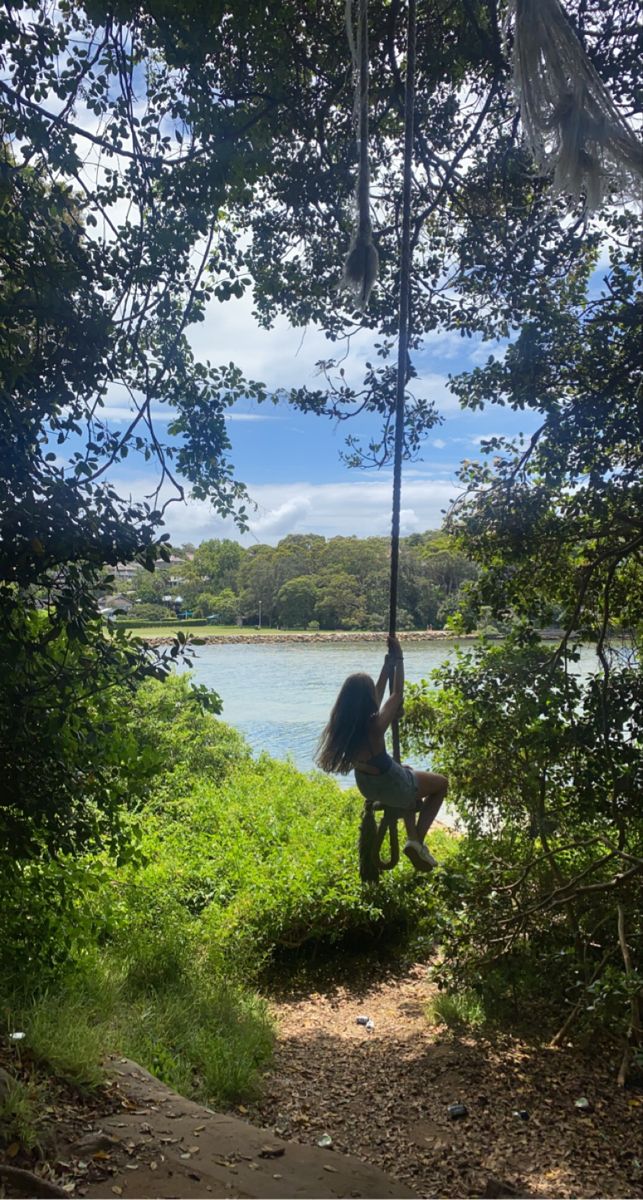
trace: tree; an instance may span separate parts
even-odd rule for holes
[[[209,613],[205,614],[207,616],[215,614],[217,619],[216,623],[222,625],[233,625],[237,623],[239,616],[239,610],[240,606],[239,597],[229,588],[225,588],[219,593],[212,597],[213,601],[213,606]]]
[[[240,572],[241,598],[243,616],[257,622],[260,612],[265,623],[271,626],[274,622],[274,608],[279,585],[276,567],[276,549],[266,545],[251,546],[244,556]]]
[[[364,612],[360,587],[355,578],[344,572],[329,573],[318,576],[318,593],[315,609],[315,616],[323,629],[360,628],[364,620]]]
[[[300,576],[292,579],[283,584],[277,595],[277,614],[280,625],[288,627],[306,627],[315,615],[317,598],[319,589],[317,580],[315,576]]]
[[[508,337],[528,319],[541,294],[587,260],[602,235],[597,224],[588,228],[580,208],[570,215],[565,197],[555,197],[523,148],[503,47],[502,12],[491,3],[455,3],[448,10],[431,2],[422,8],[417,40],[418,80],[413,166],[413,350],[428,331],[449,329],[463,336]],[[349,299],[337,295],[348,238],[346,226],[353,207],[354,165],[351,94],[347,94],[346,59],[337,56],[337,45],[345,45],[341,6],[329,2],[320,9],[281,7],[281,29],[291,29],[292,61],[304,83],[295,106],[292,141],[275,142],[273,168],[263,190],[261,207],[242,209],[254,232],[245,257],[253,279],[258,310],[267,326],[279,311],[299,325],[316,319],[335,341],[348,337],[358,323]],[[382,463],[391,454],[393,371],[388,360],[396,335],[399,249],[402,127],[405,7],[401,4],[375,3],[368,8],[371,69],[370,156],[374,230],[380,261],[380,279],[360,323],[377,331],[376,347],[361,387],[350,387],[337,357],[320,362],[324,385],[316,390],[298,389],[290,396],[295,406],[342,421],[363,410],[380,413],[383,427],[367,446],[349,438],[348,461]],[[606,8],[572,1],[567,7],[589,54],[624,111],[631,113],[640,106],[630,0]],[[435,409],[412,384],[415,358],[412,354],[406,413],[406,449],[412,454],[436,419]],[[260,45],[243,85],[249,92],[267,59]]]
[[[223,540],[213,539],[201,543],[195,551],[191,561],[187,565],[184,570],[186,582],[193,587],[207,585],[208,589],[214,592],[227,588],[237,591],[238,586],[239,569],[243,556],[242,548],[238,543],[228,539]]]
[[[535,1007],[560,1045],[574,1027],[605,1027],[622,1042],[621,1083],[625,1080],[632,1051],[640,1045],[643,981],[635,966],[643,950],[643,824],[640,808],[641,673],[627,661],[612,671],[607,684],[597,675],[582,683],[577,673],[577,653],[558,659],[536,636],[520,633],[498,646],[484,645],[436,671],[431,685],[409,688],[402,734],[405,752],[428,756],[450,776],[450,796],[469,834],[442,894],[454,920],[445,924],[442,984],[454,989],[474,988],[492,1008],[513,999],[523,1016]],[[607,756],[598,731],[607,717],[613,743]]]
[[[638,614],[630,598],[630,587],[642,563],[643,539],[641,470],[643,463],[639,434],[638,394],[641,384],[641,368],[637,345],[642,311],[632,252],[615,249],[604,294],[590,300],[577,287],[564,309],[544,300],[537,319],[525,326],[503,362],[493,360],[456,384],[471,405],[500,401],[539,412],[541,420],[536,434],[521,447],[496,438],[487,446],[490,462],[466,465],[461,476],[468,487],[448,520],[466,552],[484,568],[475,590],[483,603],[547,623],[555,605],[569,634],[574,630],[603,645],[614,620],[636,627]],[[625,234],[628,223],[624,217],[616,225]]]
[[[132,580],[132,590],[136,599],[144,603],[158,604],[162,602],[163,596],[167,594],[169,585],[164,572],[157,570],[153,572],[147,571],[142,568],[137,571]]]

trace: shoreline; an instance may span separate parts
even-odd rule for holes
[[[282,631],[276,630],[269,633],[205,634],[196,633],[188,636],[190,645],[302,643],[335,643],[366,642],[385,643],[387,634],[383,632],[319,631]],[[477,640],[480,635],[476,633],[454,634],[450,631],[439,630],[435,631],[408,631],[401,634],[400,641],[408,643],[413,642],[418,643],[440,641],[452,641]],[[154,647],[173,643],[177,634],[170,631],[166,634],[140,638],[148,645]],[[131,633],[136,637],[136,630],[132,628]]]

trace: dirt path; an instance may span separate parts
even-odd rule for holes
[[[356,983],[355,963],[346,962],[346,981],[314,992],[310,984],[273,1004],[280,1031],[273,1066],[264,1079],[263,1100],[223,1115],[179,1096],[135,1064],[116,1058],[111,1065],[112,1082],[91,1098],[60,1088],[48,1111],[45,1155],[23,1153],[17,1142],[5,1151],[5,1166],[36,1171],[39,1185],[30,1195],[44,1195],[42,1180],[56,1185],[58,1195],[98,1198],[171,1197],[211,1200],[224,1197],[286,1198],[377,1197],[643,1197],[643,1091],[616,1089],[616,1064],[603,1052],[584,1058],[571,1050],[552,1051],[509,1038],[455,1037],[427,1022],[425,1012],[430,993],[425,968],[417,967],[395,974],[370,961],[379,981]],[[464,1102],[468,1114],[458,1121],[449,1118],[448,1105]],[[591,1110],[583,1115],[574,1106],[582,1096]],[[356,1023],[357,1016],[371,1018],[372,1031]],[[0,1196],[6,1194],[0,1172]]]
[[[423,1197],[510,1196],[643,1197],[643,1093],[616,1089],[614,1064],[601,1055],[595,1062],[567,1050],[553,1051],[506,1038],[493,1041],[480,1037],[455,1037],[427,1023],[425,1009],[430,993],[425,969],[417,967],[401,976],[358,987],[337,986],[317,993],[281,999],[274,1007],[280,1031],[273,1068],[266,1078],[264,1098],[246,1113],[249,1119],[302,1142],[315,1144],[326,1133],[335,1148],[380,1166]],[[448,1105],[458,1102],[466,1104],[469,1115],[456,1121],[448,1117]],[[574,1106],[580,1096],[588,1099],[593,1111],[583,1115]],[[375,1025],[370,1032],[355,1022],[358,1016],[369,1016]]]

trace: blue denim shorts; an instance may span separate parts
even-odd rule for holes
[[[414,771],[408,766],[403,766],[394,761],[385,773],[378,775],[372,775],[355,769],[355,781],[359,790],[366,800],[402,810],[414,810],[417,804],[418,792]]]

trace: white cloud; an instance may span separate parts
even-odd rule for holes
[[[257,507],[256,514],[250,514],[250,533],[240,534],[231,520],[222,520],[203,502],[189,501],[184,505],[172,505],[167,514],[167,527],[174,542],[189,541],[196,542],[209,538],[229,537],[248,545],[256,541],[274,543],[289,533],[314,532],[327,536],[388,536],[391,524],[391,490],[389,482],[378,479],[356,480],[326,484],[297,483],[249,485],[249,492]],[[403,534],[440,527],[444,513],[460,488],[450,479],[410,479],[403,487],[403,506],[401,510],[401,530]]]
[[[289,533],[315,532],[327,536],[389,536],[391,524],[391,483],[389,478],[377,476],[368,479],[357,477],[334,483],[315,484],[304,481],[279,484],[247,485],[257,509],[249,511],[250,532],[241,534],[231,519],[219,517],[207,502],[188,499],[185,503],[172,503],[166,511],[165,528],[174,543],[191,542],[196,544],[210,538],[231,538],[249,546],[258,541],[273,544]],[[429,478],[411,478],[402,484],[401,530],[403,534],[440,527],[444,512],[461,488],[452,480]],[[139,500],[150,493],[149,481],[140,477],[119,484],[119,491]]]
[[[434,372],[420,372],[418,378],[412,382],[412,391],[434,403],[439,413],[459,414],[462,410],[458,398],[450,391],[447,376]]]
[[[503,362],[509,346],[509,342],[489,341],[480,341],[470,355],[470,362],[475,365],[486,364],[490,357],[499,362]]]
[[[404,536],[421,530],[421,523],[414,509],[405,508],[400,510],[400,534]]]
[[[311,389],[324,389],[327,383],[315,364],[333,358],[340,362],[345,373],[344,382],[353,387],[361,387],[367,362],[376,362],[375,342],[378,336],[367,328],[352,335],[348,344],[330,342],[319,327],[312,324],[305,328],[295,328],[283,317],[278,317],[270,331],[259,327],[253,315],[252,295],[248,294],[224,303],[212,301],[206,310],[205,321],[188,329],[188,336],[196,356],[216,364],[233,360],[248,378],[262,381],[270,391],[306,386]],[[459,402],[449,389],[447,375],[431,369],[425,352],[417,357],[418,377],[413,381],[412,390],[435,404],[441,413],[461,413]],[[447,358],[455,364],[456,350],[462,360],[462,339],[454,335],[429,335],[430,357],[435,349],[441,360]]]
[[[250,522],[250,528],[253,535],[260,540],[272,540],[283,536],[304,524],[309,517],[311,506],[311,501],[306,495],[291,497],[276,508],[267,511],[257,519]]]
[[[225,420],[232,422],[256,422],[276,420],[282,419],[276,415],[261,413],[248,413],[231,411],[225,414]]]
[[[315,363],[342,354],[343,350],[327,340],[321,330],[312,325],[305,329],[295,328],[283,317],[277,319],[272,329],[267,330],[260,327],[253,316],[253,302],[249,292],[242,297],[222,303],[213,300],[207,308],[204,321],[186,331],[197,358],[216,364],[234,361],[246,376],[265,383],[269,391],[302,386],[317,387],[321,386]]]

